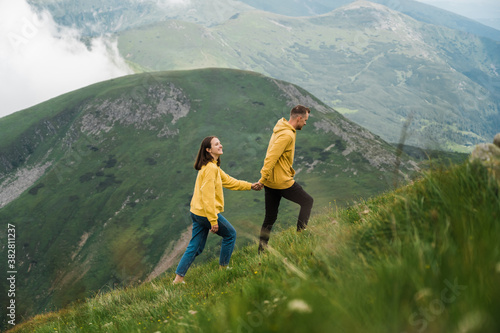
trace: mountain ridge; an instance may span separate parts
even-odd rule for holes
[[[471,33],[498,41],[500,41],[500,32],[499,30],[458,14],[427,4],[416,1],[406,0],[373,0],[369,2],[383,5],[407,15],[419,21]],[[241,1],[256,8],[279,14],[291,16],[303,16],[304,11],[310,16],[315,16],[327,13],[336,9],[363,0],[306,1],[295,1],[294,6],[287,6],[286,1],[280,0],[269,1],[249,0],[243,0]],[[312,7],[317,10],[307,10]]]
[[[91,35],[107,33],[114,33],[164,20],[177,19],[204,25],[208,27],[220,24],[232,17],[246,11],[251,11],[253,8],[288,16],[304,16],[305,12],[309,17],[323,14],[358,0],[335,0],[329,1],[313,0],[295,0],[293,4],[283,0],[267,1],[244,0],[240,1],[222,0],[215,1],[208,5],[201,0],[192,0],[188,3],[166,4],[144,1],[128,1],[124,4],[115,0],[108,0],[97,2],[97,5],[88,1],[79,5],[69,5],[62,0],[57,3],[41,0],[30,0],[29,3],[40,10],[46,9],[50,11],[58,23],[67,26],[75,26],[80,28],[87,34]],[[381,4],[403,13],[423,22],[435,24],[476,34],[485,37],[500,41],[500,31],[467,18],[433,6],[415,1],[403,0],[376,0],[372,2]],[[104,5],[105,9],[97,10],[96,7]]]

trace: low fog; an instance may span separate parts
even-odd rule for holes
[[[117,43],[109,38],[103,37],[92,40],[89,48],[81,41],[78,31],[57,24],[48,12],[36,13],[25,0],[0,1],[0,118],[4,116],[34,105],[67,92],[101,81],[132,73],[118,53]]]

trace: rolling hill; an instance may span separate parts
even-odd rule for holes
[[[58,97],[28,109],[0,119],[0,223],[16,225],[16,253],[18,317],[30,315],[61,307],[99,291],[125,286],[154,277],[175,263],[189,239],[189,204],[196,173],[192,166],[199,144],[205,136],[217,134],[224,146],[223,169],[235,178],[257,181],[272,128],[278,119],[287,115],[293,105],[300,103],[311,107],[312,113],[307,126],[298,135],[295,159],[296,178],[315,199],[317,213],[334,204],[340,205],[387,190],[404,177],[408,178],[417,168],[414,163],[380,138],[345,118],[300,87],[255,73],[226,69],[199,70],[150,73],[128,76],[96,84]],[[238,244],[244,244],[254,239],[262,223],[264,204],[263,193],[226,191],[226,216],[239,231]],[[283,203],[277,229],[290,225],[297,214],[295,204]],[[211,238],[206,253],[215,253],[218,240]],[[0,241],[4,242],[6,234],[2,232]]]

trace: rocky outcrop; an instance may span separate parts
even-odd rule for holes
[[[51,165],[50,161],[45,163],[36,165],[31,167],[23,168],[18,169],[15,173],[0,179],[0,208],[1,208],[18,197],[22,193],[33,185],[45,172]]]
[[[164,127],[158,128],[155,120],[170,115],[172,118],[170,122],[173,126],[180,118],[186,117],[189,112],[191,107],[189,98],[184,93],[181,89],[171,83],[167,85],[155,85],[147,87],[145,94],[134,93],[134,91],[129,95],[124,95],[115,99],[108,99],[87,105],[84,110],[84,115],[81,122],[81,131],[88,134],[98,134],[102,132],[108,132],[117,124],[128,126],[133,126],[138,129],[158,131],[158,136],[171,136],[177,133],[174,129],[169,129]]]
[[[488,170],[490,174],[494,177],[499,185],[500,187],[500,132],[494,138],[493,143],[484,143],[476,146],[476,147],[470,156],[470,161],[478,161],[484,165]]]
[[[322,113],[329,113],[329,108],[315,100],[314,100],[310,94],[301,93],[297,87],[291,84],[288,84],[282,81],[272,80],[281,90],[283,92],[283,96],[287,98],[289,107],[293,107],[298,104],[305,105],[318,111]]]

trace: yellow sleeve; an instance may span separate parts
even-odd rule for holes
[[[286,148],[294,139],[288,134],[284,133],[278,136],[272,145],[269,149],[266,155],[263,166],[261,170],[261,177],[260,182],[262,183],[268,179],[277,162],[284,152]]]
[[[216,202],[215,195],[216,197],[215,188],[215,182],[217,175],[217,167],[212,167],[211,164],[213,163],[209,163],[205,169],[200,188],[201,198],[205,212],[207,218],[212,226],[218,223],[217,221],[218,219],[216,211]]]
[[[220,173],[223,187],[224,187],[231,190],[251,190],[251,183],[250,183],[246,181],[238,180],[228,175],[221,169],[220,168]]]

